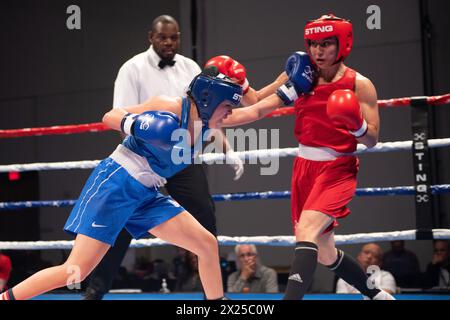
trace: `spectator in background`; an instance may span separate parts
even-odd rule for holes
[[[432,259],[430,263],[429,263],[423,276],[423,288],[429,288],[436,287],[441,288],[450,289],[450,246],[448,241],[442,240],[435,240],[434,243],[434,247]]]
[[[176,256],[173,258],[172,263],[171,272],[173,275],[175,279],[176,279],[185,272],[185,270],[187,263],[187,250],[184,249],[180,247],[175,246],[176,250]]]
[[[162,287],[164,278],[169,290],[173,290],[175,282],[174,278],[171,272],[170,272],[168,263],[161,259],[156,259],[152,261],[152,272],[148,275],[144,277],[143,281],[141,288],[143,291],[152,292],[159,292]]]
[[[369,278],[376,287],[392,294],[396,292],[396,283],[392,274],[384,270],[379,269],[382,263],[383,255],[381,247],[374,243],[370,243],[365,245],[364,245],[357,257],[357,260],[361,266],[370,276]],[[336,286],[336,293],[358,294],[360,292],[342,279],[339,279]]]
[[[172,262],[171,273],[178,282],[178,277],[184,278],[186,273],[190,273],[186,269],[191,268],[190,263],[186,260],[189,258],[185,249],[176,246],[177,253]],[[222,276],[222,279],[224,291],[228,289],[226,287],[228,276],[236,270],[236,266],[235,261],[229,261],[224,257],[220,257],[220,264]]]
[[[114,289],[129,289],[133,288],[133,278],[131,274],[129,274],[127,269],[123,266],[122,265],[119,269],[118,273],[114,279],[112,287]]]
[[[150,261],[145,257],[141,256],[136,259],[135,265],[133,270],[133,274],[136,278],[137,282],[138,281],[142,280],[150,275],[153,271],[153,263]]]
[[[420,268],[418,259],[415,253],[406,249],[405,248],[405,241],[401,240],[397,240],[395,241],[391,241],[391,250],[384,254],[382,268],[385,270],[390,272],[394,277],[398,286],[405,288],[416,288],[420,286]]]
[[[178,266],[178,272],[176,280],[175,291],[182,292],[203,292],[203,288],[200,279],[198,268],[198,259],[196,255],[191,252],[183,249],[185,251],[184,255],[185,259],[181,260],[181,262]]]
[[[9,257],[0,251],[0,292],[1,292],[7,289],[7,285],[10,275],[12,267],[11,261]]]
[[[249,245],[245,244],[243,245],[237,245],[235,248],[237,259],[237,264],[238,270],[230,275],[228,278],[227,284],[228,292],[261,293],[275,293],[279,291],[276,271],[261,264],[259,260],[257,250],[255,245]]]

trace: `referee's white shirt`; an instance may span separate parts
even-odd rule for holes
[[[161,59],[154,50],[152,45],[148,50],[135,56],[123,64],[119,71],[115,81],[113,107],[124,107],[137,104],[142,103],[154,96],[163,95],[178,97],[179,96],[184,96],[187,88],[194,77],[202,71],[196,62],[177,53],[174,58],[176,62],[174,66],[170,66],[160,69],[158,65]]]

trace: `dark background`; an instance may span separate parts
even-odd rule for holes
[[[113,85],[118,70],[125,61],[148,48],[147,34],[152,20],[160,14],[170,14],[180,21],[182,36],[182,54],[196,59],[200,66],[213,55],[226,54],[234,57],[246,66],[251,85],[257,89],[272,81],[283,69],[285,60],[293,51],[304,50],[302,31],[306,21],[329,12],[353,20],[355,45],[346,63],[372,80],[377,89],[379,99],[409,96],[436,95],[450,92],[450,68],[447,60],[450,55],[448,11],[450,4],[444,0],[357,1],[341,0],[315,2],[294,0],[271,1],[265,0],[228,1],[138,0],[123,1],[115,0],[72,1],[54,0],[3,0],[0,6],[0,82],[0,128],[5,129],[99,122],[112,103]],[[105,158],[119,141],[115,132],[71,135],[0,139],[0,164],[88,160]],[[265,200],[216,203],[220,235],[292,235],[289,200]],[[415,209],[413,196],[386,197],[357,197],[351,204],[352,213],[335,232],[341,234],[415,229]],[[90,170],[63,170],[22,174],[20,181],[10,182],[4,174],[0,181],[0,201],[76,199]],[[70,238],[61,230],[70,208],[47,208],[18,212],[0,212],[0,240],[58,240]],[[230,167],[214,165],[209,168],[208,173],[212,193],[281,190],[289,190],[292,158],[280,159],[280,172],[273,176],[260,176],[260,165],[246,165],[244,175],[237,183],[233,181]],[[411,153],[406,151],[392,152],[362,155],[358,187],[414,185]],[[382,142],[411,140],[410,108],[380,110]],[[257,122],[243,128],[280,129],[279,148],[296,146],[291,116]],[[440,106],[432,109],[431,134],[438,138],[450,137],[450,106]],[[433,183],[450,183],[449,149],[444,148],[433,152],[435,174]],[[290,264],[291,248],[260,247],[262,258],[267,265],[282,267]],[[450,227],[450,197],[446,195],[436,199],[435,227]],[[407,247],[418,253],[422,267],[432,258],[430,241],[407,242]],[[381,30],[370,30],[366,27],[367,7],[374,4],[381,8]],[[68,30],[66,8],[73,3],[81,8],[81,30]],[[331,274],[319,268],[315,285],[318,290],[328,290]],[[168,248],[139,249],[139,254],[170,258],[173,251]],[[58,251],[42,251],[45,260],[59,262],[65,255]],[[431,27],[427,43],[422,33],[424,16]],[[343,248],[354,255],[359,251],[360,245],[350,245]],[[232,248],[224,247],[221,254],[226,255]],[[382,243],[384,249],[388,249],[388,243]]]

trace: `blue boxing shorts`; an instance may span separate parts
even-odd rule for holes
[[[146,187],[134,178],[119,164],[111,158],[107,158],[98,165],[88,179],[77,202],[72,211],[63,229],[72,234],[82,234],[111,245],[113,245],[120,231],[124,228],[136,239],[146,236],[150,230],[186,210],[170,197],[162,195],[155,187]]]

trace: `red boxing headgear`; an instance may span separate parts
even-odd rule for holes
[[[310,21],[306,24],[304,31],[304,38],[307,51],[311,58],[311,54],[309,48],[309,41],[313,40],[315,41],[334,36],[337,37],[338,43],[338,52],[335,63],[342,61],[348,56],[352,48],[353,42],[353,38],[352,25],[349,20],[347,20],[337,17],[332,14],[324,15],[318,19]]]

